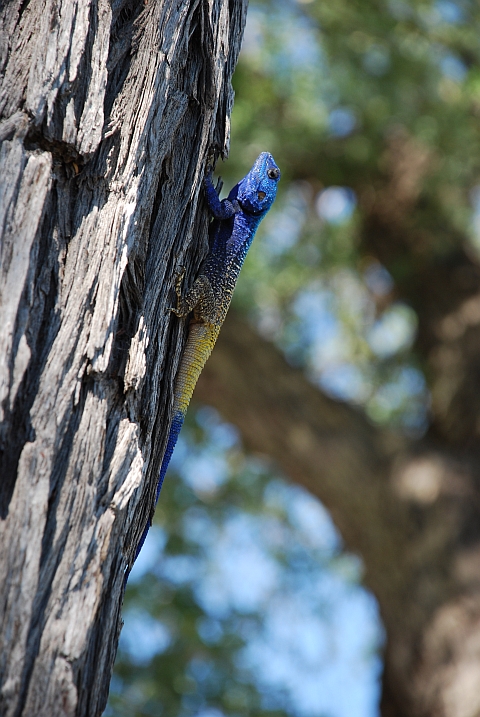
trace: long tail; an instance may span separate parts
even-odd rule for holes
[[[184,421],[185,415],[181,412],[177,410],[172,422],[166,447],[161,467],[156,491],[155,504],[156,505],[158,501],[160,493],[166,473]],[[139,542],[135,556],[135,560],[136,560],[142,548],[148,533],[151,523],[150,519],[149,519]]]
[[[177,410],[172,422],[166,447],[162,463],[156,492],[155,505],[158,501],[163,482],[175,447],[184,422],[185,414]]]
[[[155,505],[158,499],[168,466],[180,432],[191,397],[199,376],[215,344],[221,325],[206,323],[191,323],[188,338],[185,349],[179,368],[175,385],[174,406],[175,412],[170,431],[157,485]],[[135,560],[138,556],[144,544],[151,523],[150,519],[145,528],[136,551]]]

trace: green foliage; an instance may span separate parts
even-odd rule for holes
[[[417,208],[414,220],[439,225],[438,213],[447,217],[447,227],[456,226],[465,231],[470,213],[468,191],[476,184],[480,158],[479,114],[480,110],[480,78],[478,30],[480,12],[476,4],[390,1],[374,2],[267,2],[251,3],[246,46],[235,75],[236,100],[232,124],[232,151],[228,166],[230,176],[241,176],[259,149],[270,148],[284,173],[281,189],[287,192],[291,181],[300,180],[309,184],[312,199],[321,188],[334,185],[351,187],[360,199],[356,227],[348,242],[344,233],[317,225],[313,206],[302,241],[321,245],[321,262],[356,263],[355,241],[368,203],[368,196],[384,183],[389,161],[386,152],[389,141],[400,132],[418,142],[418,151],[428,152],[429,168],[421,187],[425,212]],[[441,242],[452,241],[448,231],[442,231],[438,243],[441,252]],[[284,257],[285,263],[295,262],[296,247]],[[284,292],[290,295],[294,281]]]
[[[243,54],[234,78],[236,100],[232,122],[232,151],[227,167],[228,176],[241,177],[259,150],[271,150],[283,172],[279,198],[250,252],[235,298],[236,306],[249,313],[259,330],[275,341],[333,395],[362,404],[374,421],[399,425],[415,431],[425,429],[428,400],[421,360],[415,352],[416,305],[399,304],[395,284],[409,288],[419,264],[431,262],[465,243],[479,241],[473,232],[471,197],[475,195],[480,158],[480,82],[479,7],[472,2],[393,0],[322,2],[258,0],[251,6]],[[358,377],[342,390],[322,357],[317,362],[318,347],[295,310],[304,293],[335,296],[329,301],[331,317],[338,325],[344,349],[331,352],[331,361]],[[390,208],[391,222],[403,223],[397,230],[411,236],[416,246],[392,254],[386,267],[393,281],[389,291],[374,292],[365,278],[378,264],[371,252],[370,216],[374,203],[376,212],[387,202],[400,207],[398,218]],[[410,317],[411,339],[394,351],[373,348],[370,339],[397,309]],[[349,188],[353,198],[350,212],[335,221],[321,213],[322,191],[331,187]],[[363,310],[339,294],[335,287],[344,284],[346,273]]]
[[[379,1],[325,3],[320,1],[305,3],[265,1],[250,5],[250,37],[235,75],[236,100],[232,141],[232,163],[237,165],[240,152],[253,154],[261,146],[269,146],[284,167],[286,179],[304,179],[325,185],[346,184],[355,188],[362,187],[382,171],[382,157],[387,136],[399,124],[420,141],[438,152],[440,161],[435,173],[444,182],[469,185],[478,170],[479,154],[478,108],[480,80],[478,31],[479,9],[475,3],[458,7],[457,22],[448,22],[439,8],[453,3]],[[355,123],[351,132],[343,134],[341,126],[328,123],[332,113],[341,108],[351,111]]]

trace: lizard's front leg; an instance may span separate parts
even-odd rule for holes
[[[220,200],[212,181],[212,167],[208,165],[204,179],[204,187],[208,205],[211,212],[215,218],[222,220],[228,219],[240,210],[237,200],[232,201],[228,199]]]
[[[177,276],[175,284],[175,289],[177,296],[177,307],[170,310],[179,318],[185,318],[191,311],[195,310],[196,318],[206,321],[210,320],[210,315],[214,305],[214,297],[212,288],[209,279],[204,275],[200,275],[195,281],[191,288],[184,294],[182,292],[182,283],[185,272],[183,268]]]

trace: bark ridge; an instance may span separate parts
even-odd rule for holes
[[[123,576],[153,504],[154,488],[168,426],[172,381],[184,339],[184,328],[164,310],[172,303],[173,276],[179,264],[187,266],[187,276],[195,272],[206,250],[206,216],[200,190],[206,158],[211,150],[225,156],[228,150],[228,122],[233,96],[230,80],[237,59],[246,13],[246,0],[233,3],[223,0],[154,0],[144,4],[131,0],[9,0],[0,11],[0,273],[0,475],[1,574],[5,577],[0,600],[0,715],[98,715],[104,708],[118,638]]]

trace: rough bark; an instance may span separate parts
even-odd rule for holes
[[[172,381],[184,340],[184,326],[168,314],[175,271],[182,263],[191,277],[205,252],[207,216],[199,190],[208,153],[226,154],[232,94],[230,80],[242,36],[247,0],[153,0],[143,3],[131,0],[9,0],[0,8],[0,230],[1,234],[0,321],[0,513],[2,590],[0,600],[0,715],[99,715],[104,707],[119,633],[124,574],[150,512],[169,418]]]

